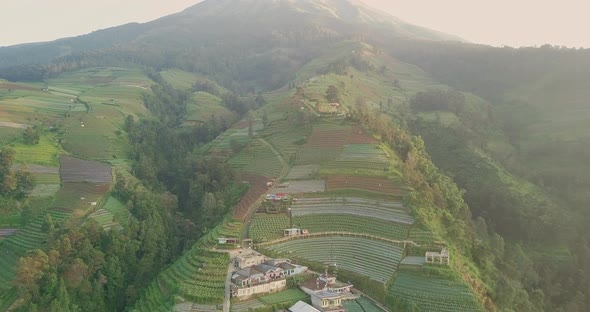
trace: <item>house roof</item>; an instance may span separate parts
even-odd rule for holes
[[[255,275],[263,275],[263,273],[253,267],[248,267],[239,270],[235,272],[233,276],[239,275],[240,276],[247,277],[245,278],[251,277]]]
[[[342,295],[338,293],[329,291],[321,291],[319,292],[314,293],[311,295],[322,299],[326,299],[342,297]]]
[[[289,311],[294,312],[319,312],[321,311],[308,304],[302,301],[298,301],[297,303],[289,308]]]
[[[292,270],[296,268],[297,267],[289,263],[285,262],[283,262],[278,265],[281,269],[286,270]]]
[[[313,291],[318,291],[324,289],[326,285],[326,283],[322,281],[317,278],[312,278],[302,283],[301,286],[302,287],[309,289]]]
[[[260,272],[265,273],[265,274],[269,272],[280,270],[282,270],[282,269],[277,267],[266,264],[260,264],[253,266],[253,268]]]

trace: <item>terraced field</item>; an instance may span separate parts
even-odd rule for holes
[[[345,270],[368,276],[370,279],[381,282],[385,282],[392,278],[396,270],[403,253],[403,249],[383,242],[359,238],[349,237],[323,237],[289,241],[268,247],[271,250],[287,257],[303,259],[328,264],[337,264],[339,268]]]
[[[275,178],[279,176],[282,170],[282,164],[270,148],[258,140],[252,142],[249,146],[244,147],[237,155],[231,158],[229,162],[236,171],[244,173],[256,174],[269,178]]]
[[[297,216],[293,217],[293,225],[308,230],[312,233],[335,231],[367,234],[383,238],[403,240],[407,238],[407,234],[409,229],[408,225],[371,218],[351,215],[317,214],[311,215]],[[250,238],[256,242],[260,242],[279,238],[283,236],[283,230],[289,228],[290,224],[288,215],[283,214],[256,214],[252,220],[249,232]]]
[[[350,128],[346,127],[341,130],[322,130],[314,128],[314,130],[309,137],[306,144],[298,151],[296,158],[296,164],[321,164],[335,159],[339,156],[347,141],[349,136]]]
[[[42,226],[45,216],[40,216],[23,228],[18,230],[15,234],[7,237],[0,242],[0,268],[3,268],[0,271],[0,305],[3,293],[10,294],[12,287],[12,281],[15,276],[17,264],[20,257],[25,256],[28,251],[42,247],[47,238],[46,233],[42,230]],[[65,220],[70,218],[69,214],[62,213],[55,211],[50,211],[49,214],[54,222],[61,220]]]
[[[351,197],[339,197],[335,198],[325,197],[318,197],[316,198],[298,198],[291,207],[291,211],[294,216],[298,216],[322,214],[341,214],[368,217],[389,221],[413,225],[414,220],[403,206],[401,202],[372,200],[368,199]]]
[[[172,292],[177,293],[183,297],[195,303],[218,304],[222,302],[225,294],[225,280],[227,273],[227,269],[230,262],[229,256],[225,253],[214,252],[201,249],[197,246],[195,246],[162,273],[158,277],[154,282],[152,282],[135,306],[133,311],[143,312],[144,311],[169,311],[168,307],[171,303],[172,298],[170,296]]]
[[[384,311],[367,299],[363,297],[361,297],[355,300],[348,300],[343,302],[343,305],[347,312],[380,312]]]
[[[249,207],[258,200],[259,197],[265,193],[269,189],[266,185],[268,180],[265,176],[250,174],[245,174],[241,176],[241,180],[247,182],[249,185],[248,191],[244,194],[236,206],[233,215],[234,218],[241,220],[246,216]]]
[[[375,177],[351,176],[334,175],[326,177],[327,187],[327,191],[342,190],[360,190],[375,193],[400,197],[405,193],[405,189],[390,179]]]
[[[417,273],[400,272],[388,292],[396,298],[400,298],[413,303],[422,311],[462,312],[473,311],[483,311],[466,284],[462,282],[439,278],[432,276],[424,276]]]

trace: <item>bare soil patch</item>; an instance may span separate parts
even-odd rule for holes
[[[17,123],[9,122],[0,122],[0,127],[16,128],[19,129],[25,129],[29,127],[29,125]]]
[[[38,91],[42,91],[40,90],[42,89],[29,86],[23,85],[7,82],[0,82],[0,89],[6,89],[19,90]]]
[[[112,183],[111,166],[94,161],[83,160],[78,158],[67,155],[62,155],[60,158],[60,175],[62,183],[73,182],[84,182],[107,183]]]
[[[233,215],[234,218],[242,220],[246,216],[248,212],[248,208],[261,196],[269,189],[266,184],[269,180],[265,177],[260,175],[248,174],[244,174],[241,176],[241,180],[248,182],[250,186],[247,192],[245,193],[236,206]]]
[[[400,186],[385,178],[355,176],[342,176],[339,175],[335,176],[328,176],[326,179],[327,188],[329,191],[336,190],[352,189],[363,190],[376,193],[381,193],[391,195],[399,195],[403,194],[403,188]]]
[[[349,144],[377,144],[378,142],[375,138],[368,134],[365,129],[364,129],[358,125],[354,125],[351,129],[348,141]]]

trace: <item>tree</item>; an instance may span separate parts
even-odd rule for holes
[[[32,256],[20,258],[18,264],[16,277],[14,281],[15,285],[23,295],[28,295],[34,298],[37,298],[39,294],[39,280],[44,276],[44,272],[48,267],[49,263],[48,256],[42,251],[38,249],[34,251]]]
[[[268,114],[266,110],[263,110],[262,119],[263,124],[265,128],[270,124],[269,119]]]
[[[27,127],[24,132],[23,135],[23,140],[25,144],[30,145],[34,145],[39,143],[40,137],[40,132],[39,127],[36,126],[32,127]]]
[[[11,167],[15,158],[16,153],[13,149],[6,147],[0,148],[0,195],[7,194],[12,191],[16,188],[16,180],[11,170]]]
[[[333,85],[331,85],[327,88],[326,92],[326,96],[327,100],[331,103],[339,103],[340,101],[340,96],[339,91],[337,87]]]

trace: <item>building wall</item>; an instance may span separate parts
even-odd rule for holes
[[[264,263],[265,259],[265,255],[257,255],[259,256],[246,257],[244,258],[240,257],[236,258],[236,266],[240,268],[241,269],[260,264]]]
[[[236,292],[235,291],[235,296],[241,299],[246,299],[256,294],[271,293],[279,291],[286,288],[286,279],[281,280],[273,281],[269,283],[262,284],[251,287],[243,288],[238,288]]]

